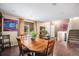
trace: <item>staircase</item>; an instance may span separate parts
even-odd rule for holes
[[[69,33],[68,37],[68,41],[69,45],[74,46],[78,46],[79,44],[79,30],[70,30]]]

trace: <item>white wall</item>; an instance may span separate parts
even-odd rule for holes
[[[51,32],[50,33],[51,37],[55,37],[55,32],[56,28],[55,30],[55,25],[51,25],[51,31],[50,29]]]
[[[79,29],[79,18],[71,18],[69,24],[69,30],[72,29]]]

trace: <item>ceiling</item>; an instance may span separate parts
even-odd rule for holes
[[[77,3],[0,3],[0,9],[13,15],[19,16],[24,18],[27,19],[35,20],[40,21],[53,20],[64,19],[74,17],[78,17],[79,15],[79,4]]]

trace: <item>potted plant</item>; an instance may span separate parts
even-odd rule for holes
[[[30,39],[35,40],[35,39],[37,35],[37,33],[35,32],[31,32],[31,34],[32,38]]]
[[[44,30],[44,35],[47,36],[48,34],[47,30]]]
[[[42,32],[43,36],[47,36],[48,34],[47,30],[45,29],[43,29]]]
[[[49,39],[49,35],[47,30],[43,30],[43,35],[44,37],[42,38]]]

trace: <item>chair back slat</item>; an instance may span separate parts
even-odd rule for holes
[[[22,46],[20,38],[17,38],[18,45],[21,50]]]
[[[55,42],[55,40],[50,41],[48,42],[47,51],[47,55],[48,55],[52,54],[53,56],[53,50]]]

